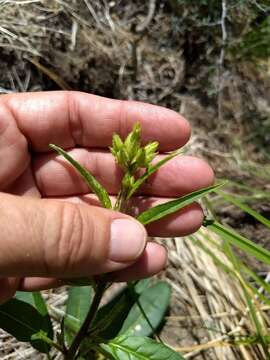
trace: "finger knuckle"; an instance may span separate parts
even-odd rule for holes
[[[53,259],[52,263],[46,265],[49,269],[53,266],[57,266],[53,271],[63,275],[67,274],[67,276],[75,274],[80,271],[80,268],[83,267],[83,263],[85,260],[85,254],[91,255],[91,241],[87,241],[92,237],[93,227],[91,221],[86,221],[81,208],[74,204],[64,203],[59,206],[57,217],[58,215],[58,228],[55,232],[54,240],[50,250],[53,252]],[[48,255],[47,259],[51,257]]]

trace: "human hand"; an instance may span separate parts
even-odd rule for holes
[[[0,209],[1,214],[0,233],[0,302],[7,300],[18,290],[31,291],[53,287],[63,284],[65,278],[86,277],[107,272],[114,272],[115,280],[126,281],[150,276],[162,270],[166,262],[166,249],[155,243],[146,241],[146,232],[142,225],[129,216],[99,207],[95,196],[91,194],[83,181],[73,168],[48,149],[48,143],[54,143],[69,151],[78,161],[88,168],[112,195],[116,194],[120,185],[121,174],[108,150],[113,133],[117,133],[124,137],[129,133],[134,122],[140,122],[142,127],[142,136],[144,143],[156,139],[160,144],[159,152],[170,151],[182,146],[189,140],[190,128],[186,120],[173,111],[161,107],[136,102],[112,100],[77,92],[47,92],[10,95],[1,95],[0,100],[0,157],[1,161],[0,178]],[[142,195],[134,199],[134,204],[140,212],[146,208],[212,184],[214,179],[213,171],[204,161],[190,156],[181,156],[170,161],[157,172],[142,189]],[[148,235],[165,237],[186,235],[195,231],[201,226],[203,214],[199,204],[194,204],[147,227]]]

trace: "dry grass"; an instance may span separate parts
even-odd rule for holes
[[[170,261],[168,269],[164,275],[174,289],[174,295],[175,309],[172,309],[173,314],[167,318],[168,334],[165,338],[167,342],[184,354],[186,359],[236,360],[245,359],[259,360],[265,357],[260,345],[248,345],[257,332],[248,309],[240,282],[233,276],[227,273],[217,265],[207,253],[195,244],[199,239],[205,246],[212,250],[217,258],[235,273],[235,268],[219,248],[222,242],[220,238],[210,233],[206,229],[202,229],[191,238],[177,239],[168,240],[169,256]],[[269,331],[270,323],[268,315],[269,307],[256,301],[256,309],[263,318],[262,322],[266,335]],[[174,341],[170,338],[173,333]]]
[[[17,58],[24,64],[24,68],[19,70],[9,65],[6,76],[3,76],[2,82],[7,84],[2,91],[23,91],[36,89],[37,84],[32,85],[33,79],[26,82],[24,72],[29,70],[29,62],[35,65],[38,57],[44,63],[43,67],[37,66],[38,70],[62,88],[71,88],[101,93],[120,98],[136,99],[159,103],[173,94],[176,88],[181,87],[185,73],[185,63],[182,57],[182,50],[170,49],[166,43],[170,36],[171,29],[170,19],[164,15],[162,8],[155,13],[154,21],[147,17],[149,12],[148,5],[139,4],[121,5],[118,10],[108,2],[92,2],[85,0],[74,2],[56,0],[52,1],[12,2],[4,2],[1,9],[0,48],[4,53],[11,54],[12,61]],[[161,31],[164,37],[164,45],[158,42]],[[64,77],[67,86],[54,79]],[[139,13],[146,14],[146,18]],[[18,72],[22,73],[23,80]]]

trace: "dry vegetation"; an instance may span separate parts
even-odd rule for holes
[[[190,120],[194,130],[193,137],[187,150],[205,157],[211,162],[218,176],[228,178],[248,187],[248,202],[267,216],[270,212],[269,203],[269,188],[270,169],[268,164],[270,144],[270,63],[268,56],[252,56],[252,51],[241,54],[241,44],[254,26],[258,26],[267,16],[267,1],[235,1],[235,5],[230,1],[215,1],[211,10],[205,5],[191,5],[184,1],[151,0],[147,1],[57,0],[24,0],[19,1],[0,0],[0,92],[11,92],[62,89],[80,90],[114,98],[142,100],[170,107],[180,112]],[[170,264],[167,271],[160,276],[167,278],[174,290],[172,309],[162,333],[163,340],[184,353],[187,359],[263,359],[262,352],[255,339],[247,336],[255,332],[240,284],[213,262],[209,256],[189,239],[167,240],[170,251]],[[246,233],[255,235],[255,239],[267,246],[266,236],[258,224],[249,223],[250,219],[243,220],[242,215],[225,206],[217,209],[219,214],[225,216],[228,223],[236,226]],[[38,359],[31,349],[10,339],[6,334],[1,333],[0,359]],[[47,293],[53,306],[62,306],[66,299],[63,292]],[[263,318],[266,330],[270,327],[266,306],[258,310]],[[221,251],[217,250],[216,256],[227,263]],[[251,263],[258,272],[260,264]],[[195,236],[199,238],[207,235],[201,232]],[[260,193],[253,191],[255,187],[260,189]],[[215,236],[211,241],[220,242]]]

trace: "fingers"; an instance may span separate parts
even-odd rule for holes
[[[0,304],[4,303],[6,301],[14,295],[18,288],[20,279],[12,277],[13,278],[0,278]]]
[[[0,170],[0,190],[2,190],[6,187],[23,173],[27,167],[30,161],[30,156],[28,152],[28,147],[27,140],[19,130],[17,126],[16,122],[12,114],[3,103],[1,100],[5,98],[3,95],[0,99],[0,161],[1,165]]]
[[[31,167],[30,165],[25,171],[8,186],[5,190],[5,192],[16,195],[25,196],[27,196],[39,198],[42,196],[41,195],[37,188]]]
[[[167,163],[148,179],[147,183],[141,189],[141,193],[166,197],[177,197],[210,185],[214,182],[214,175],[210,166],[204,160],[189,156],[178,156]],[[61,196],[88,193],[89,189],[82,178],[74,168],[66,161],[60,157],[55,155],[45,155],[36,157],[34,164],[34,168],[37,185],[43,196]],[[122,175],[111,154],[104,152],[90,151],[83,149],[75,149],[69,152],[69,153],[90,171],[103,185],[111,194],[116,194],[119,189]],[[158,156],[157,161],[162,158]]]
[[[95,207],[51,200],[44,200],[13,196],[1,193],[0,198],[0,211],[1,217],[0,230],[1,234],[0,243],[0,272],[2,277],[15,276],[24,277],[28,276],[66,278],[81,277],[119,270],[129,266],[137,260],[143,252],[146,244],[146,231],[142,225],[126,215]]]
[[[147,247],[143,255],[137,262],[126,269],[115,272],[111,276],[112,281],[122,282],[123,281],[129,281],[136,280],[149,277],[154,275],[158,273],[163,270],[166,265],[167,259],[167,254],[166,249],[162,246],[153,242],[149,242]]]
[[[181,147],[188,141],[190,134],[190,127],[187,121],[174,111],[160,107],[139,102],[113,100],[78,92],[59,92],[30,93],[15,95],[6,95],[1,97],[1,101],[13,116],[20,130],[29,141],[34,151],[48,151],[48,143],[54,143],[66,149],[78,145],[88,147],[108,147],[111,143],[112,136],[115,132],[124,137],[129,133],[134,122],[140,122],[142,126],[142,135],[144,143],[155,140],[160,142],[161,149],[166,151]]]
[[[146,247],[142,255],[138,261],[132,265],[123,270],[115,271],[111,276],[111,280],[119,282],[122,281],[128,281],[137,280],[149,277],[162,271],[166,265],[167,259],[167,254],[166,249],[162,246],[153,242],[149,242]],[[65,281],[54,278],[37,278],[29,277],[21,280],[19,290],[26,291],[35,291],[48,289],[61,286],[65,284]]]
[[[176,237],[188,235],[198,230],[202,224],[204,216],[203,211],[200,205],[196,203],[194,203],[160,220],[146,226],[149,236],[158,237]],[[130,209],[129,214],[135,217],[150,208],[172,200],[168,198],[146,197],[140,196],[131,199],[130,204]],[[92,194],[88,195],[57,198],[58,200],[72,202],[76,204],[82,203],[95,206],[101,206],[96,196]],[[116,202],[116,197],[111,197],[112,204]]]
[[[151,236],[160,237],[172,237],[185,236],[193,233],[197,231],[202,225],[203,220],[204,216],[202,209],[199,204],[195,203],[182,209],[177,212],[162,219],[156,222],[150,224],[146,226],[147,231]]]
[[[55,278],[51,278],[33,277],[27,277],[22,279],[21,280],[19,286],[17,290],[24,291],[38,291],[55,288],[58,287],[65,285],[63,281]]]

